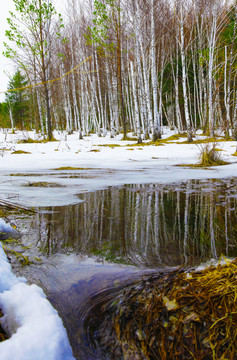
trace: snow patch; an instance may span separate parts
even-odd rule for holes
[[[195,268],[196,273],[197,272],[205,270],[210,267],[212,266],[217,267],[219,265],[226,265],[234,259],[228,258],[222,257],[222,258],[218,260],[216,259],[211,259],[206,262],[201,264]]]
[[[12,272],[11,267],[0,243],[0,307],[2,308],[4,315],[0,322],[11,337],[7,340],[0,343],[0,356],[1,360],[10,360],[14,359],[21,360],[74,360],[65,329],[61,320],[58,315],[57,311],[51,306],[41,288],[36,285],[27,285],[22,278],[17,278]]]
[[[11,225],[6,223],[1,217],[0,219],[0,232],[10,232],[14,231],[14,230]]]
[[[14,238],[18,238],[20,236],[18,232],[9,224],[7,224],[1,217],[0,219],[0,240],[2,240],[6,239],[10,237]]]

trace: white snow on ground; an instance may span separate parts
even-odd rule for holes
[[[10,360],[14,359],[21,360],[70,360],[74,359],[67,337],[66,331],[56,311],[47,300],[42,290],[37,285],[27,285],[22,278],[17,278],[12,272],[11,267],[0,242],[0,305],[3,311],[4,315],[0,321],[11,336],[8,340],[0,343],[0,360]]]
[[[1,217],[0,219],[0,233],[10,233],[15,232],[15,230],[11,225],[6,223]]]
[[[237,175],[237,158],[231,155],[236,151],[236,142],[221,142],[216,145],[220,148],[223,159],[230,162],[230,165],[207,169],[194,169],[174,166],[181,164],[194,164],[198,162],[201,145],[189,144],[178,144],[186,139],[184,138],[179,139],[178,143],[170,143],[163,146],[130,146],[135,141],[121,141],[122,135],[118,135],[112,140],[108,134],[105,138],[92,135],[79,140],[77,132],[69,136],[64,133],[54,132],[54,137],[60,141],[47,143],[35,143],[17,144],[18,140],[30,137],[35,140],[38,135],[33,132],[18,132],[14,134],[0,132],[0,197],[29,206],[42,206],[65,205],[79,201],[75,194],[128,183],[148,183],[152,182],[165,183],[183,181],[189,179],[220,178]],[[65,166],[84,168],[84,172],[79,170],[74,173],[90,174],[92,178],[64,177],[69,172],[71,176],[74,171],[55,171],[54,169]],[[54,182],[65,186],[60,188],[40,188],[23,186],[36,181]],[[164,128],[164,138],[174,134],[174,132]],[[22,150],[31,154],[13,154],[13,150]],[[32,175],[28,177],[19,175],[19,173],[26,175],[28,173]],[[19,176],[8,176],[15,173]],[[201,134],[197,138],[204,138]],[[115,145],[111,147],[104,145]]]
[[[19,132],[12,134],[0,130],[0,199],[29,206],[47,206],[64,205],[80,201],[76,194],[113,186],[132,183],[168,183],[195,179],[222,178],[232,176],[237,176],[237,158],[232,156],[236,149],[236,142],[228,142],[218,143],[217,147],[222,149],[222,158],[232,164],[208,169],[194,169],[174,166],[180,164],[194,164],[198,162],[201,145],[172,143],[161,146],[128,146],[134,141],[121,141],[121,136],[111,139],[109,135],[103,138],[92,135],[79,141],[77,133],[70,135],[55,132],[53,136],[60,141],[47,143],[34,143],[18,144],[18,140],[30,137],[35,140],[38,135],[33,132]],[[41,289],[34,285],[29,286],[13,274],[4,252],[0,243],[0,304],[4,312],[4,321],[12,335],[10,339],[0,344],[0,360],[68,360],[73,358],[64,327],[57,313],[46,299]],[[39,188],[25,185],[39,181],[59,184],[64,187]],[[55,170],[56,168],[68,166],[81,168],[77,170]],[[13,154],[17,150],[27,151],[31,154]],[[175,133],[165,129],[164,138]],[[105,145],[115,145],[114,148]]]

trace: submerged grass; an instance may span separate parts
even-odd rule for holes
[[[22,150],[18,150],[11,153],[12,154],[31,154],[31,152],[27,152]]]
[[[14,250],[10,248],[3,245],[3,248],[7,255],[13,256],[22,266],[27,266],[31,264],[32,263],[28,256],[23,255],[22,253]]]
[[[236,359],[237,341],[237,260],[231,262],[227,261],[223,266],[219,263],[216,267],[212,266],[202,271],[195,271],[188,273],[183,270],[177,270],[166,275],[151,279],[138,286],[127,289],[117,303],[116,315],[113,319],[113,325],[125,359],[135,358],[152,360],[157,359],[165,360],[172,359]]]
[[[65,171],[72,170],[95,170],[92,168],[80,167],[76,167],[64,166],[66,167],[61,167],[53,169],[52,170],[58,171],[62,171],[67,170]]]
[[[46,188],[50,187],[53,188],[64,187],[66,186],[57,183],[45,182],[30,182],[22,186],[29,187],[42,187]]]

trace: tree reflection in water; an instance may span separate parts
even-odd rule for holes
[[[130,185],[80,195],[84,202],[72,206],[48,208],[49,211],[40,213],[32,220],[32,227],[37,235],[38,244],[41,250],[48,254],[63,252],[86,254],[95,256],[102,261],[106,260],[113,262],[132,264],[153,267],[164,265],[174,266],[186,263],[196,264],[211,258],[218,258],[221,254],[232,257],[237,256],[237,217],[236,206],[237,202],[236,189],[236,178],[223,180],[189,181],[181,184],[163,185],[156,184]]]

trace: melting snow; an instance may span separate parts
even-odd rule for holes
[[[14,359],[21,360],[74,360],[65,329],[56,311],[47,300],[42,289],[35,285],[27,285],[24,279],[18,278],[13,274],[5,253],[0,242],[0,307],[2,308],[4,315],[1,321],[5,329],[10,336],[8,340],[0,343],[0,356],[1,360],[10,360]]]

